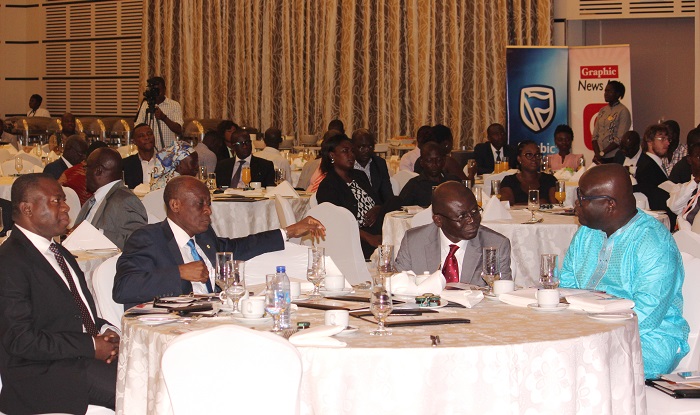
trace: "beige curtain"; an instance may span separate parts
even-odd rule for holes
[[[441,123],[450,127],[455,135],[455,147],[469,146],[484,140],[486,126],[493,122],[505,123],[505,51],[507,45],[551,45],[551,0],[145,0],[144,4],[143,57],[140,76],[163,75],[168,86],[168,95],[181,103],[186,117],[234,119],[237,123],[262,129],[277,125],[285,134],[323,134],[330,119],[340,118],[348,131],[363,127],[375,131],[381,142],[396,135],[413,135],[420,125]]]

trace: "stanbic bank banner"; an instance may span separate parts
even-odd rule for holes
[[[629,45],[614,45],[616,46],[569,47],[569,117],[574,134],[572,153],[584,154],[587,162],[593,158],[591,137],[596,116],[600,109],[607,105],[604,99],[604,89],[609,81],[614,80],[621,82],[625,86],[626,92],[621,101],[633,115],[632,102],[630,68],[630,56]]]
[[[524,140],[531,139],[539,144],[543,156],[559,152],[554,144],[554,131],[559,124],[566,124],[568,115],[567,100],[567,77],[568,51],[567,47],[507,47],[507,81],[508,143],[515,145]]]

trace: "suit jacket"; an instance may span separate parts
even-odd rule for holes
[[[371,157],[370,169],[371,183],[372,188],[378,197],[380,204],[386,203],[390,198],[394,196],[387,165],[385,160],[379,156],[373,154]]]
[[[669,197],[669,193],[657,186],[662,183],[668,180],[667,176],[661,167],[650,157],[646,153],[642,153],[639,158],[637,163],[635,177],[637,184],[633,187],[633,191],[642,193],[647,196],[650,210],[665,210],[669,216],[671,224],[671,229],[675,228],[676,215],[669,209],[666,203]]]
[[[176,296],[193,292],[191,282],[180,279],[178,266],[185,264],[169,223],[165,220],[159,223],[147,225],[135,231],[127,240],[122,254],[118,260],[112,298],[118,303],[125,304],[125,310],[141,303],[149,301],[158,296]],[[247,260],[261,254],[284,249],[284,241],[279,230],[273,230],[234,239],[218,238],[210,226],[204,233],[194,236],[197,244],[207,256],[211,264],[216,264],[216,252],[228,251],[233,253],[234,259]]]
[[[252,155],[250,163],[251,175],[251,182],[260,182],[263,187],[275,186],[275,177],[274,164],[267,160]],[[233,157],[217,163],[216,170],[215,170],[218,187],[226,186],[230,187],[232,176],[234,172],[234,167],[236,164],[237,158]]]
[[[345,182],[334,170],[330,170],[319,186],[316,195],[318,203],[329,202],[337,206],[343,207],[347,209],[356,217],[358,210],[358,202],[349,186]],[[375,204],[380,204],[379,198],[370,184],[365,173],[358,170],[351,170],[351,178],[374,200]]]
[[[476,145],[474,148],[474,157],[477,163],[477,174],[493,173],[494,169],[494,159],[491,147],[490,142],[485,142]],[[503,156],[508,157],[510,168],[515,168],[517,163],[517,151],[515,147],[507,144],[502,147],[503,152]]]
[[[13,225],[12,212],[12,203],[5,199],[0,198],[0,208],[2,208],[2,221],[3,225],[0,231],[0,236],[5,236],[8,230],[12,229]]]
[[[147,224],[148,222],[146,209],[138,197],[136,196],[120,182],[110,189],[102,202],[99,206],[94,206],[93,209],[97,209],[94,216],[91,221],[92,225],[104,231],[104,235],[120,249],[123,249],[126,239],[137,229]],[[90,206],[88,201],[82,207],[76,218],[76,227],[88,216]]]
[[[434,272],[442,266],[440,262],[440,241],[439,228],[433,223],[409,229],[404,236],[396,260],[396,265],[399,270],[411,270],[418,274],[425,272]],[[511,264],[511,252],[510,241],[504,236],[484,226],[480,226],[477,236],[468,242],[463,261],[460,265],[460,282],[482,286],[487,285],[481,277],[482,265],[482,251],[484,247],[497,247],[501,273],[501,279],[512,279]]]
[[[15,228],[8,239],[0,248],[0,311],[0,372],[3,384],[0,396],[0,411],[7,413],[85,413],[88,403],[88,389],[86,367],[94,357],[95,351],[92,337],[84,332],[79,310],[67,285],[45,258],[19,229]],[[82,291],[98,328],[109,323],[98,317],[93,299],[88,288],[83,274],[72,254],[59,245],[59,249],[76,274]]]
[[[143,182],[143,170],[140,159],[138,154],[134,154],[130,156],[123,159],[123,163],[124,181],[129,189],[133,189],[137,186]]]
[[[59,158],[59,159],[47,164],[44,168],[43,172],[49,174],[57,180],[58,180],[64,171],[68,169],[68,165],[64,162],[63,158]]]

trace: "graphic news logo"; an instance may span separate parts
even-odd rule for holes
[[[542,131],[550,125],[554,117],[556,111],[555,98],[555,91],[551,86],[537,85],[522,88],[520,95],[520,116],[521,120],[526,127],[535,133]]]
[[[601,66],[580,66],[580,79],[606,79],[619,78],[619,74],[618,65],[605,65]]]

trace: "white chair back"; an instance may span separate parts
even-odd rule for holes
[[[691,227],[691,231],[696,234],[700,234],[700,220],[696,221],[694,221]]]
[[[392,188],[394,195],[398,196],[402,189],[409,180],[414,177],[418,176],[418,173],[408,171],[404,170],[400,170],[390,178],[390,183],[391,181]]]
[[[681,252],[687,253],[697,258],[700,258],[700,235],[693,232],[689,230],[681,230],[674,233],[673,237],[678,247]]]
[[[287,199],[279,195],[275,195],[275,206],[279,221],[282,228],[285,228],[290,225],[296,223],[296,220],[293,208]]]
[[[250,286],[258,284],[265,284],[265,275],[275,273],[277,266],[285,266],[288,277],[306,282],[307,261],[308,255],[308,246],[285,241],[285,249],[280,251],[269,252],[250,259],[246,261],[245,268],[246,284]]]
[[[309,202],[309,208],[312,208],[318,206],[318,203],[315,191],[310,197]]]
[[[121,253],[108,259],[98,266],[92,277],[92,282],[98,314],[104,319],[108,321],[117,327],[121,327],[121,319],[124,312],[124,306],[113,301],[112,292],[116,270],[116,265]]]
[[[331,257],[347,281],[354,285],[369,280],[370,275],[366,265],[360,243],[359,230],[356,219],[350,211],[326,202],[312,208],[307,212],[307,216],[312,216],[320,221],[326,228],[326,238],[316,244],[325,248],[326,255]]]
[[[183,334],[173,340],[164,352],[161,363],[161,368],[172,406],[174,415],[202,414],[202,400],[193,398],[193,379],[201,379],[203,367],[210,367],[212,363],[212,347],[226,347],[226,355],[238,357],[221,359],[216,364],[220,374],[238,374],[236,380],[210,382],[206,387],[206,396],[219,397],[217,401],[220,406],[228,399],[232,399],[231,382],[235,382],[236,405],[221,412],[228,412],[235,406],[235,413],[248,414],[258,413],[297,414],[299,407],[299,394],[302,371],[301,356],[295,347],[282,337],[268,332],[254,330],[244,327],[227,324]],[[274,388],[274,399],[270,399],[271,378],[275,386],[282,386]]]
[[[641,209],[648,210],[649,208],[649,204],[648,199],[646,195],[640,192],[634,192],[633,194],[635,198],[636,204],[637,207]]]
[[[429,207],[422,211],[416,214],[411,220],[411,228],[419,226],[426,225],[433,222],[432,217],[433,213],[432,212],[432,204]]]
[[[2,170],[4,176],[9,176],[13,175],[17,173],[15,169],[15,158],[1,162],[0,166]],[[36,166],[33,163],[23,162],[23,166],[21,172],[21,174],[33,173]]]
[[[69,227],[73,227],[78,214],[80,212],[81,206],[79,198],[75,190],[69,187],[63,187],[63,190],[66,196],[66,202],[70,208],[69,213]]]
[[[150,192],[143,197],[142,202],[148,214],[148,224],[155,223],[165,220],[166,216],[166,207],[163,199],[164,187]]]
[[[5,161],[13,158],[13,155],[7,150],[3,148],[4,149],[0,149],[0,162],[4,162]]]

